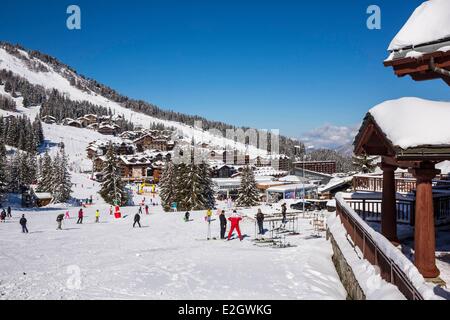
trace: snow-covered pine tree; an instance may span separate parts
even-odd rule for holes
[[[6,150],[5,146],[4,141],[2,138],[0,141],[0,202],[2,197],[2,196],[7,190],[7,167]]]
[[[106,156],[106,163],[103,172],[103,180],[101,186],[100,194],[107,203],[114,205],[116,200],[119,205],[125,205],[128,200],[128,194],[125,188],[124,183],[121,178],[120,169],[116,155],[115,155],[113,146],[110,143]]]
[[[21,184],[25,186],[28,186],[36,182],[37,174],[37,165],[36,154],[33,151],[29,152],[18,152],[21,153],[20,158],[20,176]]]
[[[186,166],[186,171],[184,175],[184,179],[183,190],[179,193],[183,195],[180,199],[181,207],[185,210],[200,210],[207,209],[208,200],[204,191],[204,179],[202,176],[202,172],[199,166],[193,163]]]
[[[253,171],[249,166],[245,166],[242,172],[241,179],[241,184],[238,193],[237,205],[244,207],[254,206],[258,204],[259,199],[258,195],[260,195],[256,186],[256,183]]]
[[[176,192],[177,188],[176,181],[176,167],[172,162],[168,162],[165,167],[161,176],[159,184],[160,192],[160,196],[163,207],[165,211],[169,211],[172,203],[177,200],[177,196]]]
[[[53,188],[52,184],[53,178],[53,163],[51,158],[47,151],[46,151],[44,155],[41,157],[40,162],[39,170],[38,183],[38,191],[43,192],[51,192],[52,188]]]
[[[213,182],[211,178],[211,171],[209,166],[207,163],[203,162],[200,166],[202,180],[203,188],[203,192],[205,196],[206,200],[206,206],[211,209],[214,208],[215,204],[215,195],[214,186]]]
[[[377,165],[374,163],[376,159],[376,157],[372,157],[365,154],[361,156],[359,156],[353,155],[353,164],[357,169],[363,173],[370,173],[374,172]]]
[[[53,163],[53,172],[54,172],[52,192],[53,198],[55,203],[62,203],[66,202],[70,199],[72,183],[71,182],[71,177],[68,168],[68,159],[63,149],[60,154],[58,153]]]

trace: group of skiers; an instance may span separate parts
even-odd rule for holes
[[[227,218],[225,210],[220,210],[219,208],[218,212],[220,227],[220,239],[225,240],[225,239],[230,240],[235,230],[239,238],[242,242],[243,238],[240,228],[240,222],[242,221],[242,217],[234,209],[231,216]],[[264,226],[263,228],[264,215],[259,208],[256,217],[258,224],[260,234],[264,234]],[[208,234],[207,239],[211,239],[210,230],[210,224],[212,220],[212,210],[208,209],[205,216],[205,220],[208,224]],[[190,217],[190,213],[186,211],[184,218],[185,221],[188,222]],[[230,222],[230,229],[226,237],[226,233],[228,222]]]
[[[6,223],[6,218],[12,218],[11,209],[12,208],[8,206],[6,210],[6,212],[4,208],[3,208],[1,213],[0,214],[0,222],[4,223],[5,221]]]

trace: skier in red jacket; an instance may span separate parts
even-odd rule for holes
[[[232,216],[227,219],[231,222],[231,227],[228,236],[228,240],[230,240],[232,234],[235,229],[237,233],[240,240],[241,242],[243,239],[243,237],[242,237],[239,225],[239,223],[242,219],[241,217],[237,215],[236,210],[234,210]]]

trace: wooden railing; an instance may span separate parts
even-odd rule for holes
[[[379,175],[355,175],[352,182],[354,191],[382,192],[383,188],[383,177]],[[396,192],[401,193],[408,193],[413,192],[416,188],[416,179],[407,174],[404,174],[400,177],[396,176],[395,180]],[[433,187],[446,188],[450,188],[450,177],[447,175],[438,175],[433,181]]]
[[[336,210],[348,234],[351,238],[353,242],[362,252],[364,259],[368,260],[370,263],[379,267],[381,277],[388,282],[394,284],[407,299],[412,300],[423,300],[422,296],[417,289],[411,282],[403,271],[395,264],[393,260],[386,256],[369,233],[355,218],[352,213],[347,210],[346,207],[341,204],[339,199],[336,199]]]
[[[382,201],[378,199],[346,199],[346,201],[355,212],[364,220],[370,222],[381,222],[382,206]],[[415,205],[414,201],[402,200],[397,200],[396,204],[397,212],[397,222],[400,224],[411,224],[414,220]]]
[[[373,176],[366,175],[362,176],[353,176],[353,190],[357,191],[381,192],[383,189],[383,176]],[[413,191],[416,187],[416,180],[413,178],[395,178],[396,191],[400,193],[408,193]]]
[[[346,199],[346,201],[355,212],[364,220],[370,222],[381,222],[382,206],[382,201],[379,199],[371,199]],[[442,196],[435,196],[433,199],[435,220],[435,224],[439,225],[450,222],[450,196],[446,195]],[[400,224],[408,224],[413,226],[415,221],[415,200],[396,200],[397,218],[397,222]]]

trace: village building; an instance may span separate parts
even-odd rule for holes
[[[298,161],[293,163],[294,167],[297,168],[305,169],[311,171],[328,174],[331,175],[336,173],[336,161]]]
[[[56,118],[52,116],[48,115],[46,115],[41,118],[41,121],[47,124],[55,124],[56,122]]]

